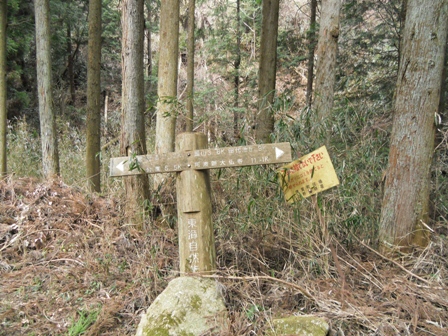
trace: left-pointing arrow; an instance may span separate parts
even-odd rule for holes
[[[125,167],[124,168],[124,163],[127,161],[122,161],[115,167],[122,172],[123,172]]]

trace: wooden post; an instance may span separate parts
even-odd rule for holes
[[[111,158],[110,163],[110,176],[114,177],[147,174],[155,174],[173,172],[177,172],[177,192],[180,268],[181,274],[203,272],[213,272],[216,267],[215,258],[214,231],[211,219],[212,215],[210,177],[209,179],[209,169],[231,168],[254,165],[291,162],[291,147],[289,143],[264,144],[221,148],[209,148],[206,134],[187,132],[178,135],[176,139],[176,151],[171,153]]]
[[[179,173],[177,179],[178,222],[179,238],[180,270],[181,274],[201,272],[212,272],[216,269],[215,258],[216,254],[215,249],[212,219],[211,192],[209,170],[186,170]],[[191,151],[209,148],[205,134],[188,132],[179,134],[176,139],[176,152]]]

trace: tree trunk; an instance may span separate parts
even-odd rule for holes
[[[398,38],[399,42],[398,47],[398,66],[397,68],[399,72],[400,66],[401,54],[403,39],[403,35],[406,17],[407,4],[407,0],[401,0],[401,5],[399,17],[398,34]]]
[[[7,21],[7,0],[0,0],[0,176],[3,176],[7,174],[7,146],[6,142],[7,124],[7,107],[6,102],[7,102],[6,79],[6,55],[7,51],[6,46],[6,39],[7,33],[6,34]]]
[[[72,47],[71,28],[70,23],[67,23],[67,50],[68,60],[67,64],[68,74],[68,78],[70,93],[70,105],[74,105],[76,97],[75,93],[74,76],[74,59],[75,55],[73,54]]]
[[[53,178],[60,173],[59,166],[58,150],[55,117],[53,107],[52,78],[50,46],[49,0],[35,0],[35,12],[36,48],[38,95],[39,105],[40,127],[42,146],[42,158],[43,174],[44,178],[49,179]]]
[[[313,82],[314,78],[314,67],[315,47],[316,25],[316,18],[317,4],[317,0],[311,0],[310,7],[310,25],[308,35],[308,54],[307,77],[307,85],[306,98],[306,102],[308,109],[311,109],[312,103]]]
[[[178,61],[179,19],[179,0],[165,0],[161,3],[160,26],[160,43],[158,78],[158,95],[156,132],[155,147],[155,153],[160,154],[174,151],[175,137],[175,129],[177,113],[177,89],[178,67]],[[164,179],[164,175],[158,174],[154,176],[154,187],[157,188]]]
[[[100,156],[101,146],[100,142],[101,136],[101,79],[100,75],[101,53],[101,34],[102,30],[101,25],[101,0],[89,0],[89,14],[88,21],[89,25],[88,48],[87,94],[87,116],[86,127],[87,131],[86,138],[86,172],[90,191],[101,192],[100,181]]]
[[[146,56],[145,79],[146,77],[145,86],[145,93],[146,95],[150,93],[152,89],[151,79],[152,71],[152,56],[151,33],[151,8],[148,0],[145,2],[146,12],[146,20],[145,24],[146,32],[145,38],[146,37]]]
[[[321,10],[320,25],[317,49],[316,53],[317,57],[317,62],[315,84],[314,107],[314,113],[313,122],[318,123],[325,123],[331,115],[334,101],[334,91],[337,55],[339,31],[339,19],[342,0],[322,0]]]
[[[189,0],[188,11],[188,25],[187,48],[187,104],[186,127],[186,132],[192,132],[193,128],[194,106],[194,73],[195,41],[194,31],[195,29],[195,0]]]
[[[236,36],[237,40],[236,49],[236,58],[234,64],[234,69],[235,73],[234,78],[234,110],[233,114],[234,124],[234,133],[233,137],[236,143],[241,136],[239,130],[239,89],[240,75],[241,53],[241,19],[240,0],[236,0],[236,15],[237,19]]]
[[[398,248],[407,248],[413,245],[427,246],[429,239],[428,221],[429,217],[430,171],[434,147],[435,129],[434,118],[439,109],[448,25],[448,2],[444,0],[408,0],[402,47],[399,73],[397,83],[394,118],[391,139],[388,167],[380,221],[380,249],[385,252]]]
[[[256,119],[256,141],[266,143],[271,142],[270,136],[274,129],[274,113],[272,106],[275,94],[276,67],[277,49],[278,22],[279,10],[279,0],[263,0],[262,15],[262,26],[260,48],[259,77],[259,95],[258,93],[259,104],[258,113]]]
[[[122,124],[120,148],[120,154],[124,156],[129,156],[146,154],[146,145],[144,111],[144,94],[143,43],[144,35],[143,0],[124,0],[122,7]],[[141,175],[126,177],[124,179],[127,200],[125,210],[126,216],[137,228],[142,229],[144,222],[144,201],[149,198],[149,186],[148,177],[145,173]]]

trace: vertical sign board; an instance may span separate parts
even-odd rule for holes
[[[207,139],[204,134],[188,132],[177,135],[176,143],[176,152],[157,155],[146,155],[111,158],[110,163],[110,176],[114,177],[147,174],[178,172],[177,179],[177,196],[180,264],[181,273],[209,272],[215,269],[215,254],[213,230],[211,219],[212,212],[208,171],[211,169],[291,162],[291,147],[289,143],[266,144],[220,148],[207,148]]]
[[[184,170],[177,174],[176,183],[178,222],[179,250],[179,267],[181,273],[213,272],[216,267],[216,257],[213,225],[212,220],[212,212],[209,170]],[[207,147],[207,139],[205,135],[201,134],[182,133],[177,136],[176,141],[176,153],[192,153],[203,150]]]
[[[279,172],[279,180],[284,192],[287,202],[292,203],[301,197],[305,198],[338,185],[339,181],[325,145],[316,150],[281,168]]]

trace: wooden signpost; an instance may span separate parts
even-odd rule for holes
[[[178,134],[176,141],[176,152],[159,155],[147,155],[112,158],[110,162],[110,176],[115,177],[149,173],[147,174],[178,172],[176,184],[177,195],[179,240],[180,274],[214,271],[216,267],[215,260],[216,255],[213,234],[211,196],[209,169],[247,166],[265,164],[283,163],[292,161],[290,143],[265,144],[235,147],[217,148],[208,148],[207,138],[203,133],[186,133]]]

